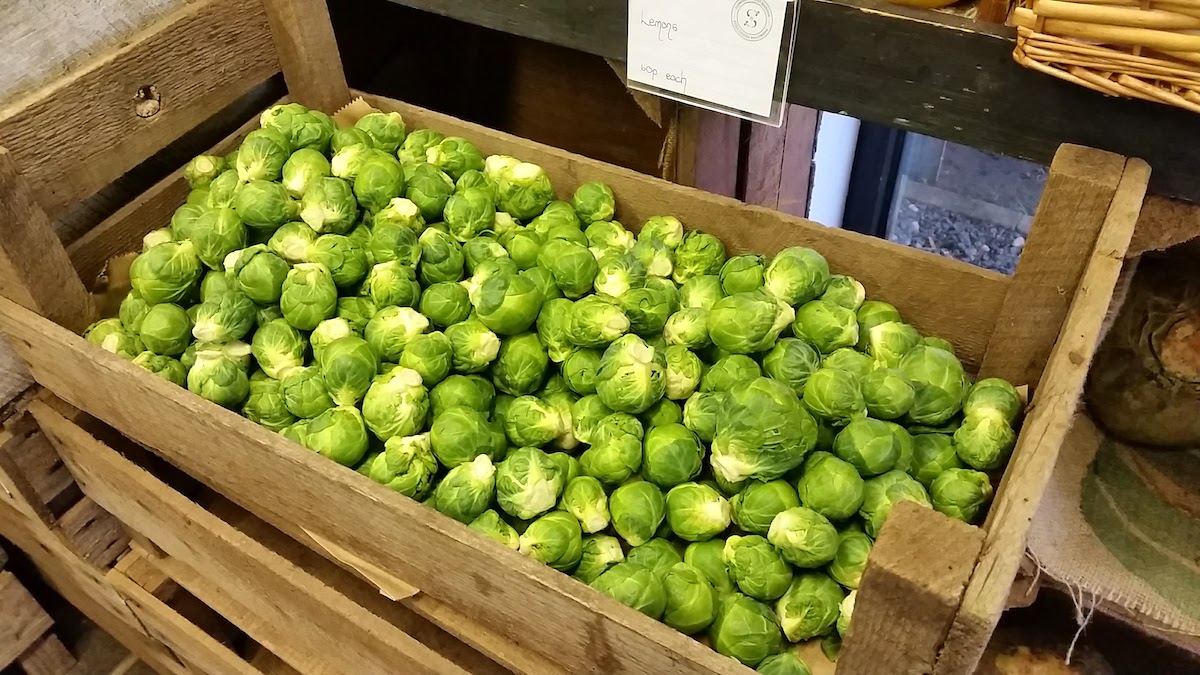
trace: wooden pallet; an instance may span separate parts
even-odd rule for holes
[[[169,16],[126,45],[0,116],[0,199],[0,218],[9,226],[0,249],[0,328],[42,386],[173,464],[300,545],[374,585],[391,603],[353,603],[273,548],[254,539],[129,461],[52,399],[33,403],[30,410],[89,498],[124,521],[144,550],[198,597],[233,614],[275,611],[270,620],[307,636],[290,654],[260,626],[255,638],[302,672],[335,649],[361,672],[392,671],[402,664],[412,672],[455,672],[463,666],[420,637],[430,623],[505,667],[518,672],[746,673],[742,666],[559,573],[493,543],[455,522],[86,343],[74,331],[93,319],[91,298],[79,275],[93,273],[111,256],[134,249],[144,233],[165,223],[185,192],[177,173],[65,250],[49,230],[49,217],[73,200],[89,194],[259,81],[283,70],[291,99],[331,112],[350,100],[323,2],[316,0],[200,0]],[[855,274],[873,296],[891,302],[923,332],[949,338],[969,369],[1031,386],[1034,395],[1018,445],[984,527],[966,527],[931,510],[904,510],[882,531],[857,599],[854,631],[845,643],[840,673],[971,672],[999,618],[1025,547],[1025,535],[1074,410],[1144,195],[1150,169],[1143,162],[1076,146],[1062,146],[1053,165],[1016,274],[1011,277],[666,182],[384,98],[366,95],[371,105],[401,112],[412,128],[428,127],[472,139],[485,154],[510,154],[543,166],[564,195],[586,180],[603,180],[618,193],[623,221],[635,224],[663,211],[721,237],[731,252],[770,252],[801,244],[823,251],[833,268]],[[150,119],[131,113],[127,101],[94,93],[125,90],[134,79],[178,94]],[[50,110],[74,110],[106,135],[79,134],[80,116],[45,114]],[[233,70],[197,67],[197,53],[217,59]],[[89,584],[95,579],[72,568],[70,578]],[[111,588],[91,600],[113,601]],[[124,601],[112,611],[134,612]]]

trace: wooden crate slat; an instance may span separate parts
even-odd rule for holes
[[[350,101],[350,92],[343,69],[336,40],[324,0],[263,0],[273,37],[277,54],[291,97],[302,105],[332,114]]]
[[[8,148],[37,191],[38,202],[52,218],[67,205],[92,194],[281,70],[262,3],[237,0],[201,0],[189,3],[88,64],[39,91],[0,109],[0,144]],[[160,99],[158,111],[146,117],[140,116],[136,95],[152,86]],[[153,106],[144,106],[140,110],[144,116]]]
[[[54,634],[47,633],[20,657],[18,661],[25,675],[63,675],[70,672],[76,665],[75,659]]]
[[[331,655],[336,655],[336,666],[355,673],[384,672],[401,667],[407,672],[453,673],[462,671],[412,638],[357,605],[177,493],[40,402],[35,402],[30,409],[69,465],[86,493],[193,573],[176,573],[180,567],[168,567],[168,573],[185,588],[232,619],[237,615],[256,618],[256,627],[242,626],[247,633],[302,671],[329,669]],[[218,579],[221,596],[206,593]],[[213,580],[193,585],[198,580]]]
[[[45,633],[53,627],[53,621],[16,577],[9,571],[0,571],[0,618],[0,666],[0,670],[12,663],[32,646]]]
[[[59,519],[55,526],[78,551],[84,560],[98,567],[107,568],[129,548],[129,539],[117,518],[103,509],[88,496],[84,496]]]

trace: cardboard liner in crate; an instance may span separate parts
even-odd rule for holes
[[[1200,112],[1200,0],[1024,0],[1023,6],[1015,8],[1010,21],[1019,29],[1014,58],[1021,65],[1109,95],[1142,99]]]

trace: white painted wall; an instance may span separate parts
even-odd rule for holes
[[[852,164],[856,148],[859,119],[835,113],[822,112],[819,119],[816,147],[814,155],[814,167],[808,217],[812,220],[830,227],[841,227]]]

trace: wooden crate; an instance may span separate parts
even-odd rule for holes
[[[93,192],[260,80],[283,70],[291,99],[331,112],[358,94],[346,86],[325,8],[320,0],[200,0],[173,14],[94,64],[0,115],[0,214],[8,228],[0,247],[0,326],[43,387],[143,445],[294,540],[372,582],[396,603],[518,672],[745,673],[739,664],[545,566],[496,545],[460,524],[88,344],[74,332],[94,317],[85,285],[111,256],[136,249],[143,234],[166,223],[187,190],[177,172],[65,250],[49,230],[49,218],[70,202]],[[1144,195],[1149,169],[1142,161],[1066,145],[1056,155],[1017,273],[1011,278],[918,251],[686,188],[380,97],[365,95],[374,106],[403,113],[410,128],[429,127],[472,139],[485,154],[507,153],[544,166],[562,195],[586,180],[603,180],[614,188],[622,221],[635,224],[654,214],[673,213],[689,226],[714,233],[734,252],[773,253],[789,245],[820,249],[835,270],[854,274],[874,297],[891,302],[923,332],[948,338],[970,370],[1029,385],[1035,394],[1014,454],[984,527],[966,527],[931,510],[902,508],[882,531],[864,578],[839,670],[847,673],[970,672],[997,622],[1024,550],[1025,534],[1075,407]],[[219,575],[240,589],[234,600],[276,587],[243,575],[256,564],[253,554],[233,567],[209,567],[195,541],[230,542],[235,534],[195,512],[203,527],[169,507],[148,508],[112,485],[112,454],[49,405],[35,404],[33,413],[97,503],[130,522],[148,548]],[[388,646],[415,669],[446,670],[445,662],[395,633]],[[163,93],[160,112],[140,118],[122,92],[150,83]],[[290,593],[302,620],[315,623],[331,599]],[[324,625],[340,637],[373,644],[372,633]]]

